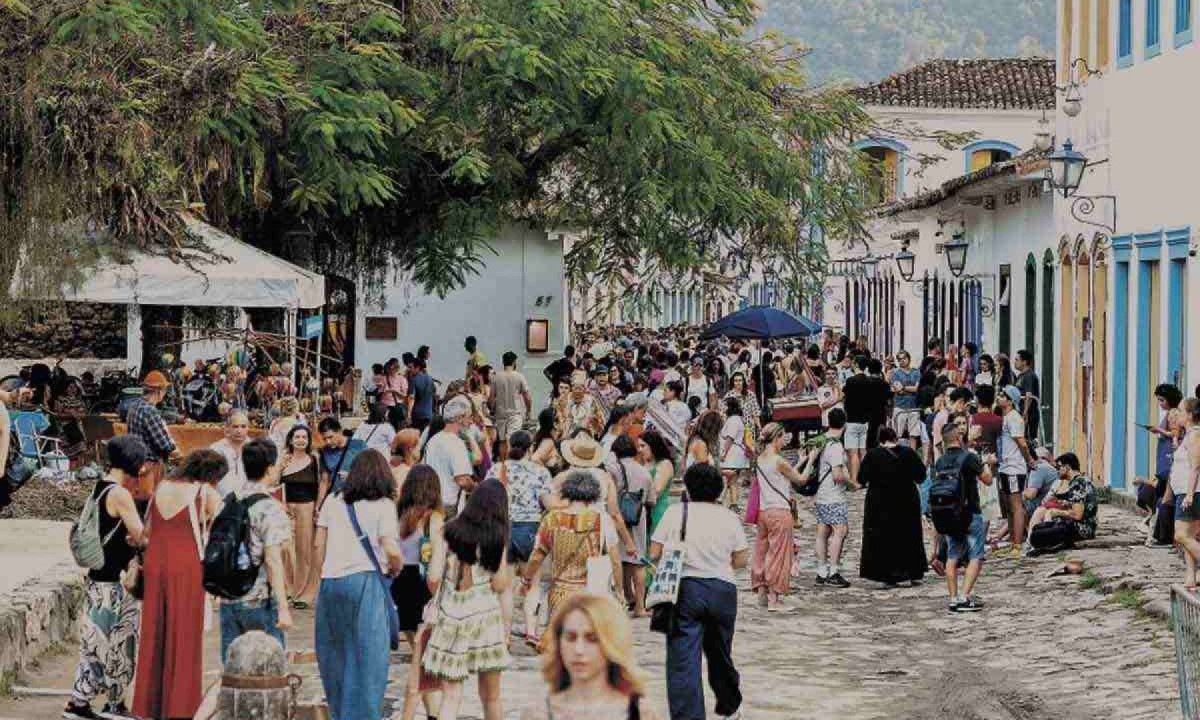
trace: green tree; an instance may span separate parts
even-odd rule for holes
[[[51,288],[84,272],[98,252],[67,231],[71,221],[89,217],[108,229],[106,252],[136,246],[203,264],[208,253],[185,236],[177,212],[190,209],[260,247],[321,270],[380,286],[393,262],[434,293],[460,286],[488,253],[487,241],[505,221],[584,230],[571,267],[608,273],[636,289],[646,276],[638,259],[658,269],[683,270],[733,244],[743,256],[769,259],[785,268],[797,290],[822,282],[824,246],[804,229],[820,225],[830,237],[853,235],[861,230],[861,161],[844,144],[870,124],[857,102],[838,89],[807,87],[799,51],[774,37],[746,42],[755,6],[751,0],[44,0],[35,3],[0,0],[0,278],[20,266],[29,286]]]

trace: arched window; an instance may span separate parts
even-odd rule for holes
[[[887,138],[871,138],[855,142],[851,147],[866,154],[872,162],[873,176],[871,186],[867,191],[868,199],[875,205],[894,201],[903,196],[904,190],[904,175],[905,159],[908,149],[903,143]]]
[[[1020,151],[1018,147],[1010,143],[992,140],[981,140],[969,144],[963,148],[965,159],[965,172],[970,173],[987,167],[993,164],[1011,159],[1017,155]]]

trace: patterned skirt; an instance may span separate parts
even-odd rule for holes
[[[432,676],[456,682],[462,681],[472,674],[506,669],[510,662],[505,625],[502,617],[499,598],[485,581],[463,591],[446,589],[440,600],[440,609],[422,658],[422,667]]]

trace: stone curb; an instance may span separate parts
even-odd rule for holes
[[[74,638],[85,595],[83,573],[72,563],[62,563],[53,567],[39,577],[31,580],[0,597],[0,687],[7,688],[29,664],[51,648]]]

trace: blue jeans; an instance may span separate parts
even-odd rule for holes
[[[960,537],[947,536],[948,549],[947,550],[948,558],[961,561],[983,560],[986,553],[986,525],[981,514],[975,513],[972,518],[967,534]]]
[[[223,601],[220,606],[221,648],[222,664],[226,661],[230,645],[240,636],[254,630],[261,631],[275,638],[286,649],[285,634],[277,627],[278,617],[278,608],[273,598],[263,602],[247,605],[237,601]]]
[[[667,638],[667,688],[671,720],[705,720],[706,716],[702,679],[701,654],[707,659],[710,686],[716,697],[716,711],[718,715],[732,715],[741,706],[740,677],[732,661],[732,645],[737,613],[737,587],[732,584],[718,579],[684,578],[681,582],[673,626]]]
[[[385,603],[392,602],[373,570],[336,578],[322,579],[316,605],[315,640],[319,672],[333,720],[381,720],[390,659],[387,609]]]

